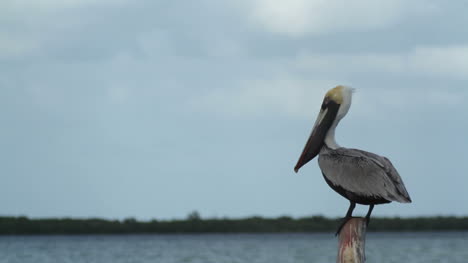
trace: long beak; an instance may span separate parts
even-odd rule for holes
[[[324,143],[325,138],[329,129],[333,123],[336,117],[338,111],[339,105],[335,103],[330,103],[327,108],[321,110],[314,125],[314,127],[310,136],[296,165],[293,170],[297,173],[300,168],[318,155]]]

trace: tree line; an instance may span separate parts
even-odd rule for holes
[[[192,212],[185,220],[161,220],[141,221],[131,218],[120,220],[108,220],[96,218],[84,219],[62,218],[38,219],[32,219],[25,217],[0,217],[0,235],[59,234],[130,234],[157,233],[161,234],[180,233],[274,233],[297,232],[331,232],[335,231],[341,219],[318,216],[299,218],[292,218],[286,216],[275,218],[252,217],[240,219],[219,218],[203,219],[196,212]],[[372,218],[369,227],[369,231],[468,231],[468,217],[437,216],[439,217],[389,218]]]

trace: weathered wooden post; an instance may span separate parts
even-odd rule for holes
[[[338,250],[337,263],[361,263],[365,262],[365,239],[367,227],[365,218],[351,218],[343,227],[339,235],[339,243]]]

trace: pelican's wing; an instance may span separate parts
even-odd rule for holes
[[[358,195],[372,197],[379,197],[391,201],[396,201],[406,203],[412,201],[397,171],[392,164],[387,158],[368,152],[356,149],[339,148],[334,150],[331,149],[321,152],[319,158],[319,164],[325,177],[334,185]]]

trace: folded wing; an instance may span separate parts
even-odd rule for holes
[[[326,149],[319,154],[319,165],[324,175],[329,182],[334,185],[342,188],[357,195],[375,198],[382,198],[391,201],[395,201],[405,203],[411,202],[411,199],[397,171],[388,159],[376,154],[356,149],[340,148],[335,149]]]

